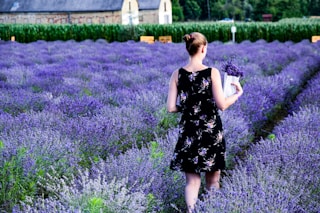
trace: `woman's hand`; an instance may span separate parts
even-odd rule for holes
[[[239,97],[243,94],[243,90],[241,84],[239,82],[235,82],[230,84],[232,84],[232,85],[236,87],[236,93],[238,96]]]

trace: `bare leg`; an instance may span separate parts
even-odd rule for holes
[[[206,176],[206,188],[208,191],[212,190],[212,186],[213,187],[217,189],[221,188],[220,187],[219,180],[220,182],[220,172],[221,174],[220,170],[212,172],[207,172],[205,178]]]
[[[198,195],[201,184],[201,179],[200,174],[194,173],[185,173],[186,177],[185,197],[185,198],[188,210],[189,213],[191,213],[194,208],[195,205],[198,198]]]

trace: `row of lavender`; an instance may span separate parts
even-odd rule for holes
[[[207,196],[198,204],[198,208],[196,212],[233,212],[239,210],[243,212],[320,212],[320,195],[319,191],[320,179],[320,167],[318,163],[320,159],[320,100],[316,98],[319,93],[320,73],[319,71],[316,76],[308,82],[306,89],[299,94],[295,102],[291,105],[293,113],[286,118],[277,125],[274,130],[275,138],[263,139],[249,149],[247,154],[247,158],[239,162],[238,166],[230,172],[230,176],[224,179],[223,189]]]
[[[26,200],[27,195],[31,197],[43,194],[50,197],[51,193],[41,186],[41,179],[54,172],[55,177],[65,176],[70,177],[79,170],[90,167],[91,161],[97,161],[101,158],[116,156],[133,146],[140,146],[154,139],[154,134],[163,134],[166,130],[162,128],[162,123],[166,123],[164,108],[168,77],[171,71],[162,72],[161,68],[175,60],[168,57],[165,47],[169,47],[171,55],[175,56],[174,51],[179,51],[179,46],[158,44],[152,45],[130,42],[109,44],[101,40],[97,42],[87,41],[79,43],[73,41],[63,42],[38,42],[30,44],[24,44],[4,42],[0,43],[1,49],[1,58],[6,59],[0,61],[1,76],[0,128],[1,132],[0,143],[1,154],[0,163],[2,169],[1,174],[1,182],[0,199],[1,209],[9,210],[21,200]],[[177,57],[181,62],[183,57]]]
[[[170,204],[183,205],[183,178],[180,173],[172,173],[168,168],[168,163],[176,138],[175,130],[169,133],[166,139],[162,137],[168,116],[163,112],[169,75],[173,70],[186,62],[187,57],[180,44],[160,44],[150,45],[131,42],[108,44],[102,41],[95,42],[87,41],[80,43],[70,41],[65,43],[59,42],[38,42],[27,45],[15,43],[2,43],[0,55],[8,59],[0,62],[1,92],[1,149],[3,157],[1,163],[4,169],[1,176],[11,178],[2,178],[2,189],[21,190],[24,194],[17,193],[15,197],[9,197],[4,191],[1,201],[6,205],[15,199],[26,199],[25,195],[33,195],[41,189],[46,189],[50,199],[29,202],[34,204],[23,210],[32,212],[37,206],[45,211],[55,208],[65,212],[76,212],[77,207],[83,211],[102,208],[106,211],[126,211],[126,207],[133,211],[170,211]],[[235,45],[231,44],[213,43],[209,46],[207,64],[219,67],[225,59],[235,56],[235,61],[245,69],[244,88],[247,94],[227,113],[222,114],[228,142],[229,161],[250,142],[254,132],[267,118],[274,108],[279,106],[290,96],[319,65],[319,47],[306,41],[297,44],[276,42],[268,44],[263,41],[254,43],[246,42]],[[90,173],[83,172],[83,167],[90,167],[89,160],[94,160]],[[135,145],[140,145],[148,143],[147,147],[127,149]],[[41,180],[49,172],[52,176],[45,181]],[[65,180],[58,178],[65,174]],[[68,181],[74,175],[73,183]],[[155,139],[154,133],[161,136]]]

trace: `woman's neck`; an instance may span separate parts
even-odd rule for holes
[[[199,66],[197,65],[203,65],[203,59],[202,59],[199,57],[193,56],[195,57],[190,57],[189,62],[190,66],[191,65]]]
[[[195,57],[190,57],[189,62],[184,68],[190,71],[195,71],[203,69],[207,67],[208,66],[203,65],[203,60],[198,57],[193,56]]]

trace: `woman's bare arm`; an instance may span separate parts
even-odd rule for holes
[[[169,88],[167,102],[167,111],[171,113],[179,112],[178,111],[178,109],[176,105],[177,103],[177,99],[178,91],[177,87],[178,75],[178,70],[176,70],[172,73],[169,84]]]
[[[238,98],[242,95],[243,91],[241,85],[238,83],[233,83],[233,84],[236,88],[236,93],[226,98],[224,95],[222,87],[222,85],[220,73],[216,68],[212,68],[211,72],[212,86],[212,90],[213,96],[218,108],[223,111],[224,110],[225,110],[237,101]]]

